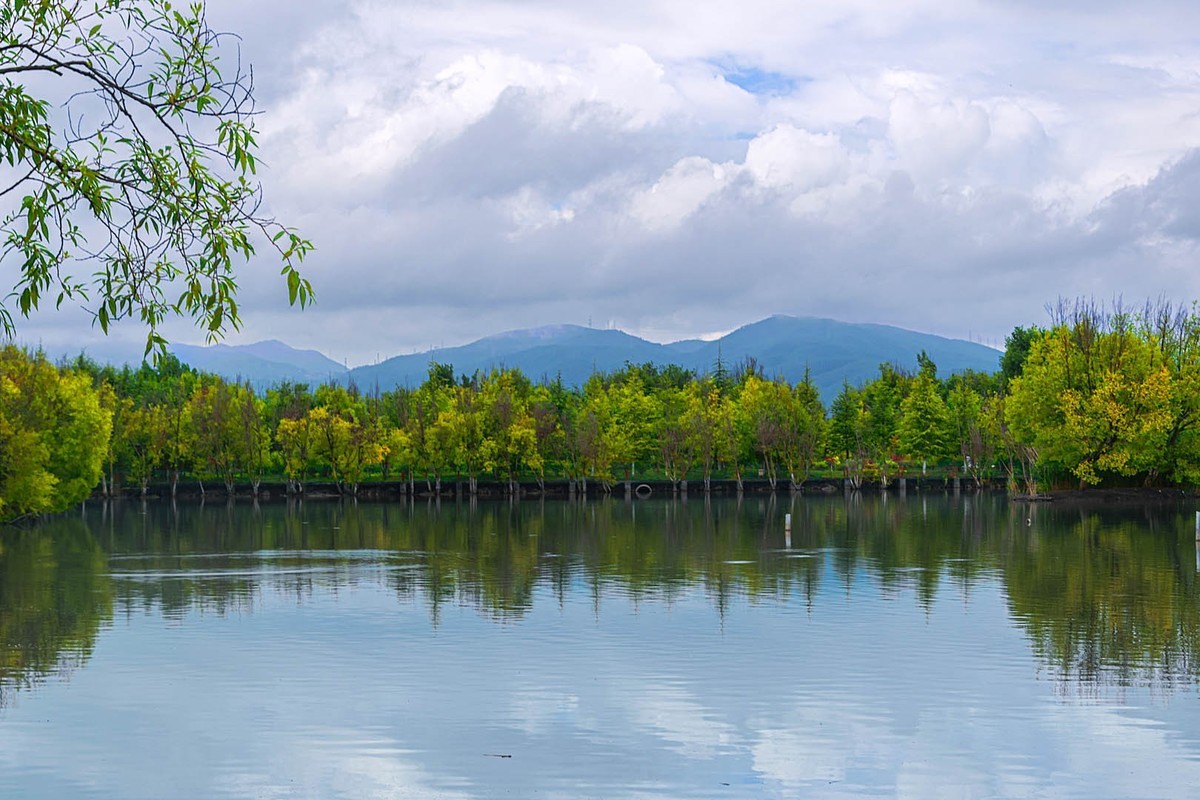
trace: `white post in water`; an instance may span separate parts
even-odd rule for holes
[[[1196,522],[1195,527],[1196,535],[1196,539],[1200,542],[1200,511],[1196,511]]]
[[[787,513],[785,516],[785,548],[790,549],[792,545],[791,538],[791,514]]]

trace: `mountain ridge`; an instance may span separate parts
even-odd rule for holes
[[[220,343],[209,346],[172,344],[169,349],[182,361],[198,369],[219,374],[228,380],[248,380],[256,389],[284,381],[318,383],[330,380],[344,381],[349,372],[347,368],[316,350],[293,348],[275,338],[245,345],[231,345]]]
[[[729,368],[752,357],[768,377],[780,376],[793,383],[801,380],[806,368],[828,404],[847,380],[854,386],[875,376],[881,362],[915,371],[918,353],[926,351],[944,374],[966,370],[997,371],[1001,351],[974,343],[877,323],[848,323],[821,317],[800,317],[778,314],[742,326],[714,340],[686,339],[664,344],[652,342],[617,329],[594,329],[568,323],[499,332],[460,346],[403,355],[349,369],[315,350],[298,350],[274,339],[246,345],[172,346],[173,351],[187,364],[231,378],[245,379],[260,389],[285,381],[313,383],[354,381],[360,388],[386,390],[398,386],[417,386],[425,379],[430,361],[451,364],[458,375],[500,366],[518,368],[533,380],[560,378],[569,385],[580,385],[595,371],[610,372],[628,363],[676,364],[699,374],[711,373],[719,358]]]

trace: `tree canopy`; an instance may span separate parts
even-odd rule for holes
[[[0,348],[0,520],[64,510],[86,498],[99,482],[104,455],[112,433],[111,417],[88,375],[56,369],[39,354],[32,357],[12,347]]]
[[[766,377],[752,364],[719,378],[674,368],[631,364],[611,373],[594,373],[581,388],[556,381],[535,383],[514,368],[456,376],[452,365],[433,363],[423,384],[363,394],[356,386],[281,384],[258,395],[248,386],[194,371],[169,355],[135,369],[99,365],[83,357],[55,368],[42,355],[9,348],[0,349],[0,520],[67,508],[97,487],[104,494],[163,481],[174,492],[180,480],[223,484],[230,494],[242,483],[256,493],[262,481],[286,480],[290,491],[303,493],[311,480],[327,481],[352,496],[364,481],[401,481],[439,494],[444,480],[466,481],[466,491],[476,495],[480,478],[502,481],[514,496],[524,481],[564,480],[586,492],[590,483],[608,491],[621,480],[667,480],[679,491],[690,480],[731,479],[741,491],[746,474],[799,491],[813,473],[883,486],[928,465],[943,479],[966,477],[978,485],[998,478],[1024,493],[1072,485],[1195,485],[1200,479],[1200,312],[1161,304],[1135,314],[1085,307],[1032,335],[1020,371],[1010,379],[969,372],[939,378],[935,362],[922,354],[916,375],[882,363],[877,377],[856,388],[846,384],[827,412],[810,377],[795,385]]]
[[[159,328],[169,315],[190,318],[213,340],[240,324],[235,266],[265,244],[278,254],[291,304],[307,305],[313,288],[296,269],[312,244],[262,211],[257,166],[252,75],[233,54],[237,39],[210,29],[203,1],[182,5],[163,0],[11,0],[0,6],[0,234],[4,240],[3,261],[21,265],[11,294],[0,302],[0,331],[11,336],[15,330],[14,311],[26,316],[46,302],[82,304],[106,333],[115,320],[134,318],[147,327],[147,351],[166,345]]]

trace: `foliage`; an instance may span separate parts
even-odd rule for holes
[[[1017,437],[1038,450],[1040,463],[1061,474],[1070,473],[1088,485],[1099,483],[1105,475],[1129,476],[1170,471],[1163,459],[1172,425],[1172,376],[1159,351],[1145,338],[1124,330],[1105,331],[1058,326],[1034,343],[1022,375],[1013,381],[1005,418]]]
[[[945,402],[941,396],[936,375],[936,367],[927,360],[922,363],[922,369],[913,383],[908,395],[901,403],[897,439],[901,450],[924,463],[937,460],[949,454],[952,435],[950,415]]]
[[[1021,375],[1026,361],[1034,342],[1040,337],[1042,332],[1035,326],[1024,327],[1018,326],[1005,338],[1005,349],[1000,361],[1000,380],[1006,384]]]
[[[166,345],[158,330],[168,314],[189,317],[213,339],[239,324],[235,262],[252,257],[260,239],[279,256],[290,302],[306,306],[313,290],[296,269],[312,244],[260,212],[252,81],[230,49],[234,42],[209,28],[203,2],[176,5],[167,0],[16,0],[0,5],[0,170],[8,203],[0,228],[5,241],[4,257],[20,264],[14,289],[15,310],[26,316],[47,301],[84,303],[103,331],[120,318],[137,318],[147,329],[147,351]],[[14,332],[13,309],[0,304],[0,332]],[[89,279],[74,274],[80,266],[92,273]]]
[[[1106,313],[1083,304],[1033,337],[1020,374],[1007,381],[971,372],[940,379],[935,364],[922,353],[916,376],[882,364],[877,378],[859,387],[845,385],[827,413],[810,378],[794,386],[767,378],[751,363],[719,380],[675,368],[629,365],[615,373],[593,375],[580,390],[556,381],[534,384],[518,370],[504,369],[455,378],[452,365],[433,363],[423,384],[365,397],[353,387],[283,384],[257,397],[249,388],[200,374],[167,357],[155,367],[112,369],[80,358],[57,369],[38,356],[7,348],[0,373],[0,495],[7,518],[66,507],[100,485],[101,492],[178,478],[184,472],[201,482],[219,479],[230,491],[241,481],[255,489],[269,475],[286,477],[291,491],[303,491],[312,479],[328,481],[349,495],[365,480],[423,481],[435,492],[445,479],[464,480],[472,494],[486,475],[517,492],[521,481],[557,478],[610,487],[617,481],[651,476],[679,484],[693,477],[729,476],[741,486],[746,469],[799,488],[816,465],[841,472],[854,486],[871,479],[885,483],[920,460],[983,484],[998,466],[1011,488],[1033,494],[1046,484],[1200,481],[1200,318],[1192,311],[1154,306],[1136,314]]]
[[[101,398],[87,375],[53,367],[41,353],[32,355],[12,347],[0,348],[0,520],[64,510],[86,498],[98,483],[112,430],[112,412],[101,405]]]

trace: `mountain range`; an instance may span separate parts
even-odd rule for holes
[[[297,350],[275,340],[246,345],[171,346],[181,360],[197,368],[264,387],[283,381],[314,383],[354,381],[360,388],[390,389],[396,386],[417,386],[426,378],[430,361],[452,364],[456,374],[469,374],[494,367],[516,367],[534,380],[560,376],[567,385],[581,385],[592,372],[617,370],[626,363],[676,364],[701,374],[712,372],[719,358],[729,370],[749,357],[755,359],[768,377],[781,376],[793,383],[802,379],[806,367],[827,403],[836,396],[845,380],[855,385],[875,377],[882,362],[915,371],[919,352],[926,351],[944,375],[969,369],[990,372],[997,370],[1000,352],[984,345],[884,325],[840,322],[828,319],[777,315],[745,326],[712,341],[686,340],[660,345],[617,330],[602,330],[573,325],[556,325],[504,332],[461,346],[393,357],[378,363],[349,369],[314,350]]]
[[[208,346],[173,344],[169,348],[183,362],[195,368],[220,375],[228,379],[247,380],[257,388],[264,388],[286,381],[318,385],[329,381],[344,382],[349,372],[343,365],[317,351],[295,349],[277,340],[268,340],[246,345],[233,345],[219,344]]]

